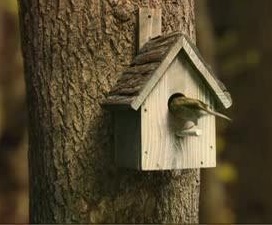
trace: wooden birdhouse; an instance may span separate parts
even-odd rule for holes
[[[198,121],[194,129],[182,133],[182,130],[177,130],[175,123],[169,112],[167,104],[170,97],[176,93],[181,93],[189,97],[201,100],[214,108],[218,106],[222,106],[226,108],[230,107],[232,103],[230,95],[220,81],[216,78],[199,53],[196,47],[187,36],[179,32],[175,32],[164,36],[159,36],[149,39],[140,49],[137,55],[133,60],[130,66],[126,68],[117,83],[112,89],[103,104],[108,109],[113,110],[114,116],[115,156],[117,165],[121,167],[132,168],[140,170],[163,170],[193,168],[212,167],[216,166],[216,142],[215,117],[211,115],[201,117]],[[155,11],[141,11],[140,16],[150,19],[159,19]]]

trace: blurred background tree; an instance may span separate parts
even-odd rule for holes
[[[271,199],[272,179],[271,173],[272,145],[271,139],[272,135],[272,120],[270,108],[272,109],[271,91],[272,87],[272,69],[271,65],[272,45],[272,26],[271,13],[272,1],[268,0],[254,1],[256,0],[233,0],[223,1],[209,0],[210,14],[214,25],[214,29],[217,40],[217,51],[216,55],[217,63],[217,71],[230,89],[234,100],[234,104],[232,110],[233,123],[224,132],[226,140],[225,150],[221,157],[233,163],[237,169],[238,177],[236,184],[229,188],[229,199],[231,199],[237,222],[250,223],[272,223],[272,203]]]
[[[23,67],[19,42],[18,22],[17,11],[17,4],[16,0],[1,0],[0,3],[0,223],[26,223],[28,220],[28,197],[27,150],[27,143],[25,97],[25,90],[23,74]]]
[[[270,140],[272,135],[272,119],[270,110],[272,106],[270,91],[272,87],[272,71],[270,59],[272,52],[272,28],[271,11],[272,1],[268,0],[257,1],[253,0],[206,0],[206,5],[211,23],[214,40],[214,67],[221,80],[226,84],[232,94],[234,104],[230,111],[234,121],[230,126],[223,128],[224,124],[219,124],[219,132],[223,139],[219,137],[219,160],[221,164],[215,171],[223,185],[222,200],[218,206],[222,206],[224,199],[228,217],[239,223],[272,223],[272,204],[270,191],[272,187],[272,179],[270,174],[272,154],[271,150],[272,144]],[[219,207],[215,210],[211,207],[201,211],[212,210],[214,211],[202,214],[202,221],[223,221],[218,218],[223,207]],[[200,47],[205,57],[208,40],[199,39]],[[203,176],[208,183],[206,187],[210,187],[213,193],[219,193],[215,185],[211,186],[210,177]],[[202,195],[204,200],[209,202],[204,189]],[[203,29],[207,32],[202,26],[199,30]],[[213,170],[206,173],[213,173]]]
[[[271,12],[272,0],[196,0],[196,7],[198,39],[198,45],[205,59],[210,63],[221,80],[226,84],[232,95],[234,104],[229,113],[234,121],[230,124],[218,120],[218,165],[216,169],[210,169],[202,170],[202,186],[200,212],[201,223],[272,223],[272,204],[270,191],[272,187],[272,178],[270,174],[272,154],[271,148],[272,124],[270,92],[272,88],[272,71],[270,60],[272,52],[272,17]],[[26,223],[28,219],[27,142],[24,83],[22,61],[19,44],[17,8],[16,0],[0,0],[0,7],[0,223]]]
[[[230,125],[229,123],[221,120],[217,120],[217,168],[213,169],[202,169],[201,174],[201,184],[200,207],[200,223],[231,223],[235,222],[235,216],[229,201],[228,200],[228,193],[226,189],[226,186],[234,181],[236,177],[236,171],[234,166],[227,161],[222,160],[221,156],[225,149],[224,142],[225,144],[225,138],[223,134],[226,125]],[[197,41],[198,47],[202,55],[212,68],[216,68],[217,63],[216,56],[217,51],[216,44],[217,38],[214,30],[213,23],[208,6],[209,0],[196,0],[196,13]],[[220,79],[223,78],[219,76]]]

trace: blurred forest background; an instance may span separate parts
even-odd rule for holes
[[[196,0],[197,44],[205,59],[211,64],[219,78],[225,83],[232,95],[234,103],[228,113],[233,119],[233,123],[228,123],[218,120],[218,141],[217,145],[218,165],[215,169],[202,169],[202,184],[200,210],[200,223],[272,223],[272,177],[271,173],[272,165],[272,111],[272,76],[272,0]],[[16,0],[0,0],[0,223],[28,223],[28,183],[27,160],[27,124],[25,98],[25,88],[23,74],[23,64],[20,51],[19,29]]]

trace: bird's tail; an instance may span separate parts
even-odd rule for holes
[[[209,109],[209,113],[215,116],[225,119],[229,121],[232,121],[232,119],[223,114],[221,114],[221,113],[210,110]]]

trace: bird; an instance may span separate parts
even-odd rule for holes
[[[168,108],[170,112],[174,117],[175,118],[180,121],[191,121],[196,125],[199,118],[206,115],[212,115],[231,121],[231,119],[225,115],[220,113],[213,110],[206,104],[200,100],[192,98],[186,97],[184,94],[180,93],[175,93],[169,98],[168,103]]]

